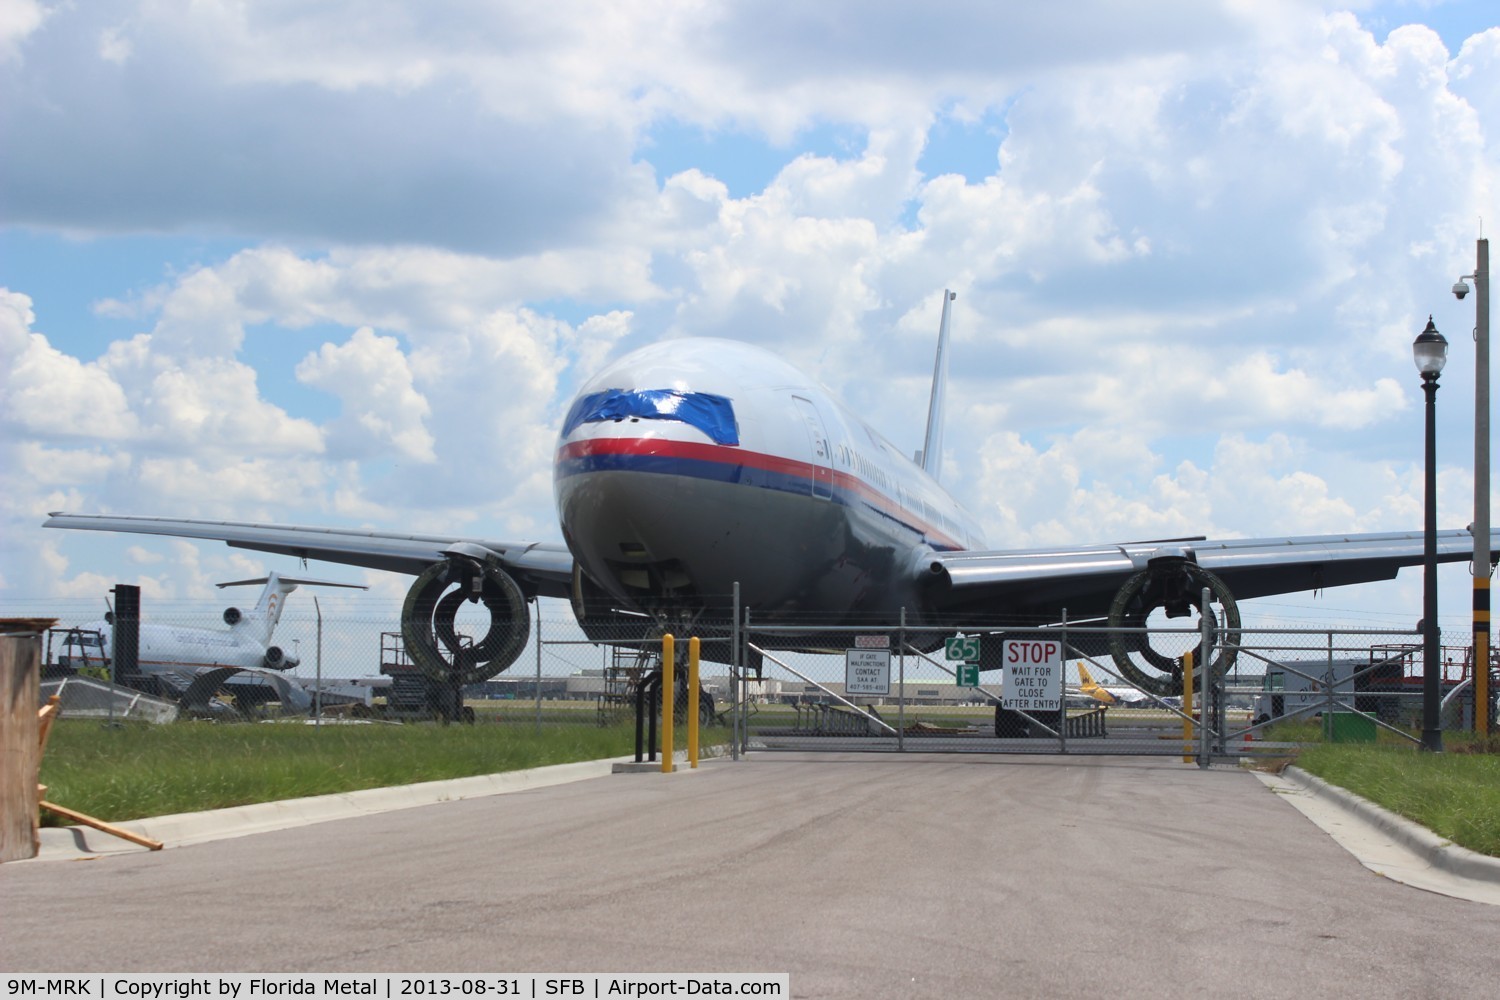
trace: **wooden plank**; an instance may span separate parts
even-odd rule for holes
[[[0,635],[0,863],[36,857],[39,847],[38,818],[38,784],[40,757],[38,706],[41,651],[41,636],[33,631]]]
[[[155,851],[163,849],[163,843],[87,815],[43,800],[39,806],[58,814],[76,823],[88,826]]]
[[[48,703],[38,711],[38,723],[39,729],[38,740],[39,760],[44,753],[53,723],[60,713],[60,695],[54,694],[49,696]]]

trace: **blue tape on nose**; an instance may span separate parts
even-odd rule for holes
[[[738,428],[730,398],[712,394],[671,390],[633,390],[609,389],[578,398],[569,410],[562,429],[564,438],[583,423],[621,420],[629,418],[679,421],[699,429],[718,445],[739,446]]]

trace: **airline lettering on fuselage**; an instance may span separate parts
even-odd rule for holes
[[[236,647],[240,645],[239,641],[229,634],[217,634],[201,631],[191,631],[175,629],[170,634],[171,640],[185,645],[224,648]]]

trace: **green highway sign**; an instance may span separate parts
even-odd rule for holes
[[[978,687],[980,683],[979,676],[979,667],[977,663],[966,663],[956,668],[957,682],[958,686],[965,687]]]
[[[971,662],[976,663],[980,660],[980,636],[975,636],[950,638],[945,641],[945,659],[950,662],[955,661]]]

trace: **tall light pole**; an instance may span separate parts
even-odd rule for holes
[[[1429,317],[1426,327],[1413,342],[1414,361],[1422,377],[1425,396],[1425,486],[1423,616],[1423,704],[1422,745],[1424,749],[1437,752],[1443,750],[1440,723],[1440,656],[1437,617],[1436,532],[1435,400],[1438,378],[1446,362],[1448,344]]]
[[[1469,292],[1467,278],[1475,282],[1476,308],[1475,340],[1476,348],[1475,435],[1473,551],[1473,624],[1475,731],[1482,741],[1489,733],[1490,615],[1490,562],[1489,331],[1489,284],[1488,241],[1480,238],[1477,242],[1475,272],[1461,277],[1453,287],[1453,294],[1461,301]]]

